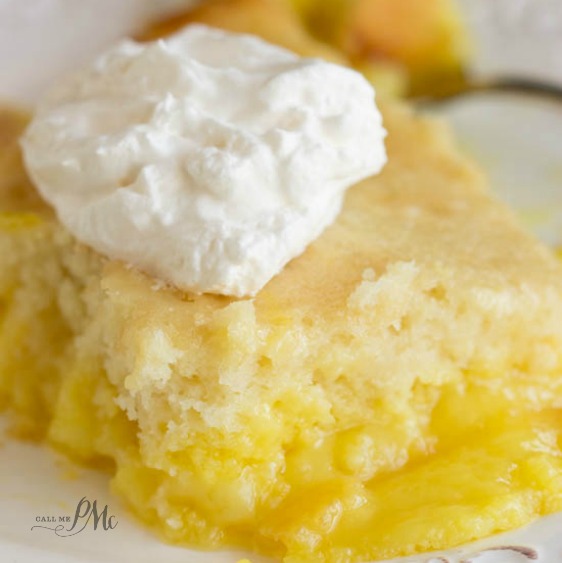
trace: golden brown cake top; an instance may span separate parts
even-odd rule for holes
[[[458,153],[445,126],[414,115],[410,109],[387,103],[383,108],[388,135],[389,162],[380,175],[365,181],[350,190],[341,216],[303,255],[290,263],[282,274],[272,280],[257,298],[258,305],[275,302],[280,309],[298,309],[325,313],[330,310],[336,312],[342,308],[366,269],[372,269],[376,278],[397,262],[410,262],[423,271],[429,285],[440,286],[445,279],[453,290],[466,291],[476,287],[521,289],[525,286],[537,288],[562,286],[562,269],[550,252],[521,228],[513,214],[489,193],[483,175]]]
[[[23,166],[19,142],[19,138],[28,123],[29,117],[26,112],[6,107],[0,107],[0,211],[35,210],[49,210],[40,198],[30,182]]]
[[[449,279],[458,289],[476,287],[520,289],[524,287],[560,287],[562,278],[560,265],[553,255],[519,226],[513,214],[489,193],[483,175],[457,152],[446,126],[417,116],[402,104],[386,103],[382,107],[389,135],[387,141],[389,162],[381,174],[357,185],[348,192],[343,210],[336,223],[266,286],[256,298],[258,309],[308,312],[323,315],[341,310],[366,270],[373,270],[376,279],[395,262],[410,262],[423,270],[429,284],[440,285],[440,276]],[[23,169],[16,137],[24,130],[27,119],[24,113],[4,110],[0,115],[3,127],[0,167],[3,210],[37,211],[50,214],[49,208],[38,198]],[[203,296],[202,299],[223,303],[230,302],[227,298]]]

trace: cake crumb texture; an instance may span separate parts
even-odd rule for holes
[[[458,154],[444,125],[417,117],[399,104],[383,104],[390,161],[381,175],[352,187],[338,221],[251,300],[180,293],[124,265],[104,259],[72,238],[37,198],[22,169],[16,142],[26,118],[3,111],[0,156],[0,404],[7,410],[15,432],[46,441],[81,461],[110,468],[113,488],[139,516],[169,541],[202,547],[241,546],[296,562],[348,562],[387,558],[451,546],[525,524],[539,516],[562,509],[562,267],[553,254],[521,229],[511,212],[489,194],[482,176]]]

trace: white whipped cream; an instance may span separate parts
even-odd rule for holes
[[[356,71],[315,59],[306,59],[251,36],[228,33],[203,26],[190,26],[168,39],[145,44],[124,41],[100,57],[88,68],[61,81],[43,101],[22,140],[25,164],[41,195],[54,206],[61,222],[80,240],[112,259],[120,259],[185,290],[239,296],[254,295],[293,258],[300,254],[338,216],[347,187],[379,171],[386,161],[382,122],[370,84]]]

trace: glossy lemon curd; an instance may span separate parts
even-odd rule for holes
[[[1,140],[0,164],[0,405],[7,409],[15,432],[48,442],[84,463],[105,467],[112,476],[112,486],[134,512],[167,540],[195,547],[243,546],[293,562],[361,562],[449,547],[525,524],[542,515],[562,509],[562,269],[556,258],[520,228],[512,215],[488,194],[481,176],[457,154],[445,129],[392,104],[384,107],[390,161],[382,174],[351,189],[338,221],[251,301],[184,294],[86,249],[59,225],[50,210],[37,199],[22,170],[15,143],[25,119],[4,113],[0,121],[12,134]]]

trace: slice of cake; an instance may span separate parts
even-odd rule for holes
[[[481,175],[457,153],[445,128],[396,105],[384,105],[390,161],[381,175],[351,188],[338,221],[251,300],[188,294],[171,289],[131,268],[104,258],[76,242],[38,200],[23,172],[15,147],[24,123],[20,117],[3,111],[0,164],[0,397],[17,431],[42,439],[84,461],[109,465],[114,489],[140,517],[169,540],[202,547],[245,546],[292,561],[363,561],[452,546],[526,523],[540,515],[562,509],[562,269],[555,256],[520,228],[511,213],[489,195]]]

